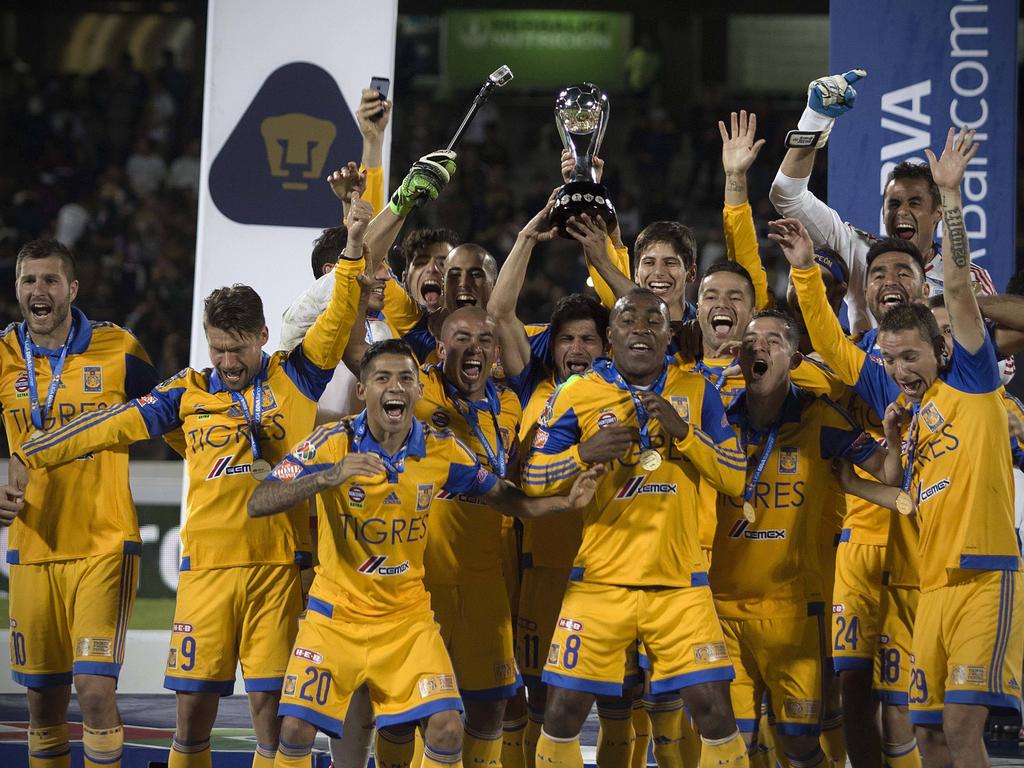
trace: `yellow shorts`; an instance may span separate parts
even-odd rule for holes
[[[906,706],[912,673],[911,646],[914,623],[921,591],[915,588],[885,585],[883,589],[881,601],[882,619],[874,665],[874,697],[883,702]]]
[[[570,572],[569,568],[530,567],[524,569],[521,587],[516,637],[516,659],[524,681],[529,685],[540,684],[543,667],[562,603]]]
[[[881,546],[854,543],[848,540],[849,529],[843,529],[836,555],[835,578],[833,589],[830,648],[835,670],[871,669],[874,661],[880,618],[880,600],[886,548]]]
[[[181,571],[180,575],[164,687],[174,691],[233,693],[236,664],[240,661],[247,692],[281,690],[303,603],[299,568],[294,565],[264,565]]]
[[[504,580],[494,577],[481,579],[474,583],[457,585],[427,584],[435,617],[440,627],[442,638],[451,658],[462,697],[467,700],[498,700],[511,698],[523,684],[516,665],[511,616]]]
[[[441,711],[462,709],[452,665],[429,607],[405,612],[396,618],[357,622],[333,618],[333,605],[311,596],[308,610],[302,620],[288,664],[278,712],[280,716],[291,716],[312,724],[332,737],[341,737],[343,723],[337,716],[348,711],[351,696],[362,684],[367,683],[378,728],[415,721]]]
[[[642,640],[651,665],[650,688],[652,695],[671,692],[700,683],[732,680],[734,674],[709,587],[641,589],[571,581],[568,586],[550,646],[542,677],[544,683],[600,695],[621,696],[629,672],[627,664],[637,640]]]
[[[737,724],[741,732],[751,735],[756,729],[765,692],[769,693],[777,731],[786,735],[816,735],[820,733],[824,631],[822,615],[772,619],[720,619],[727,648],[735,667],[735,677],[730,686],[730,695]]]
[[[972,579],[921,593],[912,640],[913,666],[909,695],[910,717],[915,724],[941,724],[944,702],[1021,709],[1020,679],[1024,654],[1024,578],[1020,572],[1000,571],[980,571]]]
[[[136,596],[141,543],[125,542],[124,551],[69,560],[32,564],[12,564],[10,568],[9,595],[11,666],[14,681],[27,687],[40,688],[72,684],[73,675],[86,674],[117,678],[123,661],[128,624]]]

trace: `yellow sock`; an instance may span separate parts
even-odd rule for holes
[[[538,768],[583,768],[583,760],[580,745],[579,736],[573,738],[561,739],[551,737],[542,728],[537,747],[536,760]]]
[[[209,740],[193,743],[180,741],[175,737],[172,742],[168,763],[168,768],[211,768],[211,757]],[[288,768],[292,768],[299,764],[286,764]]]
[[[543,725],[543,711],[539,712],[529,709],[528,720],[523,738],[523,748],[525,759],[526,768],[536,768],[536,757],[537,745]]]
[[[721,739],[706,739],[702,737],[702,748],[700,762],[700,768],[746,768],[749,764],[746,745],[738,730],[729,736]]]
[[[414,739],[414,733],[396,733],[389,730],[378,730],[376,735],[374,749],[374,759],[376,768],[409,768],[415,752]]]
[[[631,719],[631,708],[598,705],[599,731],[597,742],[597,765],[601,768],[630,768],[635,740]]]
[[[273,764],[274,768],[311,768],[312,763],[311,752],[311,745],[303,747],[286,745],[283,741],[279,746]],[[169,764],[168,768],[172,768]]]
[[[462,763],[469,768],[500,768],[501,763],[502,739],[501,734],[485,734],[473,731],[467,728],[463,736]]]
[[[119,726],[112,728],[94,730],[83,725],[83,734],[84,764],[85,768],[120,768],[124,741],[123,726]]]
[[[822,730],[819,740],[822,748],[830,764],[836,768],[845,768],[847,755],[846,748],[845,735],[842,727],[843,723],[841,714],[824,720],[822,724]]]
[[[682,715],[681,726],[681,735],[679,745],[683,768],[699,768],[701,756],[701,739],[695,725],[684,710]]]
[[[885,764],[891,768],[921,768],[922,764],[920,753],[917,747],[916,739],[905,744],[897,745],[883,743],[883,752]]]
[[[257,742],[256,752],[254,753],[251,768],[273,768],[277,752],[277,746],[270,747]]]
[[[684,716],[681,699],[667,702],[658,702],[650,706],[649,713],[655,761],[660,768],[682,768],[682,754],[680,748],[680,744],[682,736],[682,723]]]
[[[462,768],[463,764],[462,757],[462,752],[449,753],[436,750],[424,743],[422,758],[422,762],[423,768]]]
[[[631,768],[645,768],[647,764],[648,754],[651,737],[651,721],[641,699],[633,702],[631,717],[635,739],[631,764]]]
[[[29,763],[30,768],[70,768],[70,748],[67,723],[58,725],[41,728],[30,728],[28,732],[28,741]]]
[[[500,754],[501,765],[505,768],[525,768],[524,737],[528,719],[526,715],[503,723],[502,743]]]

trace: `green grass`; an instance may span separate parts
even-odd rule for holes
[[[129,626],[130,629],[170,629],[173,618],[174,600],[169,598],[137,598]],[[5,629],[9,627],[8,612],[8,599],[5,597],[0,600],[0,628]]]

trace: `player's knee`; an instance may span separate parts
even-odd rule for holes
[[[943,711],[943,723],[942,730],[950,750],[955,753],[972,749],[983,742],[984,732],[984,727],[988,712],[986,707],[979,705],[947,704]]]
[[[894,744],[902,744],[911,741],[914,737],[914,727],[909,718],[909,709],[906,705],[882,704],[882,730],[886,742]]]
[[[937,752],[945,753],[946,749],[946,739],[941,726],[921,725],[915,725],[914,731],[918,746],[922,754],[926,759]]]
[[[116,679],[97,675],[76,675],[75,680],[75,687],[79,706],[85,723],[93,727],[106,727],[115,726],[119,723],[119,719],[116,705]]]
[[[453,711],[445,711],[436,713],[430,716],[427,725],[425,742],[433,749],[448,753],[454,753],[462,750],[463,724],[457,712]]]
[[[845,669],[840,672],[840,686],[844,701],[851,699],[859,699],[863,700],[871,697],[873,678],[873,669]]]
[[[310,746],[314,743],[317,730],[315,726],[292,716],[285,716],[281,724],[280,739],[283,743],[300,747]]]
[[[68,705],[70,700],[70,685],[41,688],[27,688],[27,696],[31,727],[38,728],[59,725],[65,723]]]
[[[547,699],[544,715],[544,730],[548,735],[558,738],[572,738],[578,735],[594,701],[594,696],[584,692],[561,688],[554,686],[548,686]]]

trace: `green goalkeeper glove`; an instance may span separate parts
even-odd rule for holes
[[[448,150],[438,150],[422,157],[414,163],[400,186],[392,195],[389,207],[394,214],[401,217],[405,216],[428,200],[435,200],[441,191],[450,180],[456,169],[456,153]]]

